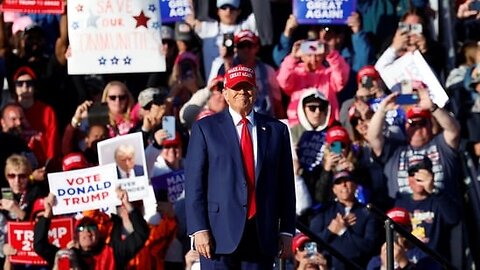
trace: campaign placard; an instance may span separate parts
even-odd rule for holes
[[[391,64],[382,69],[378,70],[383,80],[389,89],[395,89],[397,85],[401,84],[401,82],[405,80],[416,81],[421,81],[427,85],[431,100],[440,107],[444,107],[449,98],[442,86],[426,61],[418,50],[413,52],[409,52],[397,59]]]
[[[7,223],[8,239],[8,243],[17,251],[16,255],[9,256],[12,263],[43,265],[48,263],[35,252],[33,246],[34,228],[35,222],[9,222]],[[65,248],[69,242],[73,240],[73,220],[70,218],[61,218],[57,219],[52,219],[48,234],[49,242],[61,248]]]
[[[167,192],[169,201],[173,203],[180,197],[184,189],[184,185],[185,179],[184,170],[176,170],[178,171],[173,171],[169,173],[157,176],[151,178],[151,182],[154,190],[166,190]]]
[[[189,0],[160,0],[160,7],[161,13],[162,23],[170,23],[184,20],[185,16],[192,14],[192,8],[191,4]]]
[[[347,19],[356,9],[356,0],[292,0],[293,8],[293,12],[299,24],[347,24]]]
[[[162,51],[162,45],[160,33],[161,23],[159,1],[149,0],[69,0],[67,8],[68,16],[68,27],[70,48],[68,54],[68,74],[94,74],[117,73],[146,72],[158,72],[165,71],[165,56]]]
[[[147,189],[149,181],[148,177],[148,173],[143,145],[143,138],[141,132],[137,132],[104,140],[98,143],[97,146],[100,165],[113,164],[115,167],[115,178],[122,188],[126,190],[130,201],[142,200],[148,194]]]
[[[86,210],[99,209],[111,205],[118,205],[120,204],[115,191],[117,184],[116,170],[114,164],[92,167],[84,169],[53,173],[48,173],[48,179],[50,192],[56,195],[56,203],[53,207],[53,213],[56,215],[72,213],[78,212]]]
[[[323,157],[324,153],[324,145],[326,133],[323,131],[305,131],[300,138],[297,144],[297,155],[301,168],[307,171],[312,171],[316,168],[322,164]]]
[[[64,10],[63,0],[4,0],[0,6],[0,10],[4,11],[24,13],[40,13],[59,14],[63,14]]]

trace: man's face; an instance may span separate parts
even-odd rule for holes
[[[227,25],[232,25],[236,24],[237,19],[241,12],[241,10],[233,7],[229,5],[225,5],[219,8],[218,7],[217,13],[220,22]]]
[[[333,192],[338,200],[341,202],[353,202],[355,199],[356,184],[352,181],[345,179],[341,179],[333,185]]]
[[[6,167],[5,170],[5,175],[8,181],[9,186],[14,194],[22,194],[26,189],[28,182],[28,177],[29,175],[26,168],[24,167]]]
[[[98,228],[94,225],[82,225],[77,227],[78,239],[79,244],[82,250],[87,251],[89,251],[95,248],[98,243],[99,239],[99,233]]]
[[[176,145],[174,145],[164,146],[163,150],[162,150],[161,154],[164,160],[165,160],[167,164],[175,164],[182,159],[182,149],[180,144]]]
[[[313,128],[317,128],[317,127],[322,125],[325,124],[327,113],[328,105],[324,104],[325,103],[318,102],[314,101],[316,102],[310,102],[304,105],[304,111],[307,119]]]
[[[420,147],[424,145],[430,141],[433,137],[431,120],[424,118],[413,118],[407,120],[406,126],[406,130],[407,136],[412,147]]]
[[[135,162],[134,155],[132,154],[121,153],[117,153],[116,162],[117,164],[123,171],[128,172],[132,169],[134,168]]]
[[[17,101],[23,106],[23,104],[27,104],[33,102],[34,96],[34,87],[33,80],[31,76],[27,74],[26,74],[19,76],[15,82],[15,89],[17,97]]]
[[[249,41],[243,41],[236,45],[236,49],[237,55],[241,63],[247,63],[251,61],[255,60],[256,56],[258,52],[259,48],[258,44],[255,44]]]
[[[246,82],[242,82],[237,84],[231,88],[225,88],[223,92],[224,97],[228,105],[235,111],[241,115],[245,116],[250,113],[253,107],[256,97],[256,88],[250,84]]]
[[[22,108],[17,106],[8,106],[5,110],[1,122],[3,132],[8,132],[15,131],[19,133],[20,134],[21,133],[23,129],[23,125],[25,121],[25,117]]]

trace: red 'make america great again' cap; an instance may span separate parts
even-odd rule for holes
[[[256,86],[256,78],[254,70],[248,67],[241,65],[228,69],[224,77],[224,86],[227,88],[231,88],[238,84],[242,82],[245,82],[253,86]]]

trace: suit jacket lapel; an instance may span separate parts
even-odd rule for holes
[[[240,144],[238,139],[238,135],[232,118],[227,109],[222,112],[223,116],[220,120],[218,129],[222,131],[224,138],[226,143],[223,145],[227,146],[227,149],[224,149],[233,155],[236,164],[241,164],[242,166],[240,166],[242,172],[240,173],[244,174],[243,165],[243,162],[241,154]]]
[[[258,179],[261,169],[264,158],[268,143],[268,134],[269,130],[263,118],[257,113],[255,113],[256,130],[257,134],[257,163],[255,171],[255,178]]]

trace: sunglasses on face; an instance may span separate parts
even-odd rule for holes
[[[249,42],[243,42],[236,45],[237,49],[242,49],[246,48],[250,49],[254,47],[254,44],[253,44]]]
[[[117,99],[121,101],[125,101],[127,99],[127,95],[110,95],[109,94],[108,99],[112,101],[118,100]]]
[[[96,225],[81,225],[76,228],[77,233],[78,232],[82,232],[84,231],[93,232],[98,230],[98,229]]]
[[[28,177],[27,174],[18,174],[10,173],[6,175],[8,179],[14,179],[18,177],[20,179],[26,179]]]
[[[34,81],[32,80],[19,80],[15,81],[15,83],[16,88],[17,87],[21,87],[25,85],[27,87],[33,87],[34,83]]]
[[[416,120],[408,119],[407,122],[408,123],[410,127],[423,127],[427,126],[428,122],[428,120],[426,119],[422,119]]]
[[[326,108],[326,106],[322,105],[308,105],[306,106],[310,112],[316,112],[318,110],[320,112],[324,111]]]

